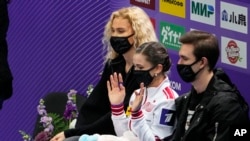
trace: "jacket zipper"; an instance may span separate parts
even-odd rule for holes
[[[215,141],[217,137],[218,124],[220,123],[216,122],[215,123],[215,134],[213,138],[213,141]]]
[[[190,129],[193,128],[194,126],[195,125],[191,126],[191,124],[186,132],[185,130],[185,134],[187,134],[183,136],[182,138],[181,136],[181,141],[183,141],[184,140],[184,136],[186,136],[187,136],[188,133],[189,135]],[[195,107],[195,111],[192,118],[193,118],[195,114],[198,110],[203,109],[203,106],[199,104]],[[200,119],[200,118],[199,116],[196,120],[197,120],[198,123]],[[190,128],[190,127],[191,127],[191,128]]]

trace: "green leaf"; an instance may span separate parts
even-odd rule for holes
[[[65,130],[69,128],[69,124],[67,122],[64,118],[65,117],[60,116],[59,114],[53,113],[48,113],[48,117],[49,115],[53,120],[52,119],[52,124],[54,127],[53,135],[57,135],[56,134]]]

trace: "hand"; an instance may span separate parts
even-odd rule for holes
[[[125,96],[125,86],[124,88],[123,83],[122,74],[121,76],[120,72],[118,76],[117,73],[112,74],[114,75],[110,75],[110,81],[107,81],[107,86],[109,99],[111,104],[113,105],[117,105],[123,103]]]
[[[140,83],[140,91],[139,92],[135,91],[135,94],[136,96],[134,100],[131,109],[132,107],[132,111],[138,111],[141,107],[142,102],[144,94],[144,88],[145,90],[144,83]]]
[[[61,132],[59,133],[53,137],[50,141],[63,141],[65,138],[64,132]]]

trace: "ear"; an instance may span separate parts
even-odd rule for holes
[[[202,57],[201,60],[201,64],[200,68],[203,68],[207,66],[208,65],[208,61],[206,57]]]
[[[158,64],[154,69],[154,74],[158,74],[162,72],[163,68],[163,65],[162,64]]]

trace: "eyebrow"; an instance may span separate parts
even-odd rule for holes
[[[122,30],[120,29],[124,30],[127,28],[123,27],[120,27],[116,28],[112,27],[110,28],[115,29]]]
[[[139,67],[145,67],[143,65],[139,64],[134,64],[134,66]]]
[[[179,55],[179,57],[184,59],[188,59],[188,57],[184,55]]]

